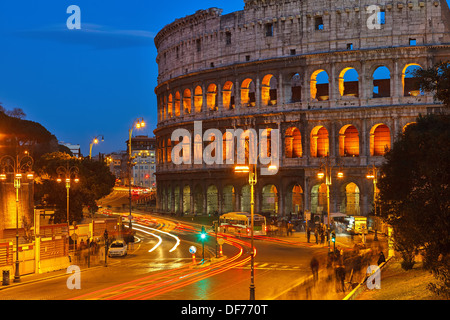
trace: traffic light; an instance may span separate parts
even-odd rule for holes
[[[334,231],[332,231],[331,234],[331,241],[334,242],[336,241],[336,235]]]
[[[202,241],[205,239],[206,239],[206,232],[204,226],[202,226],[200,237]]]

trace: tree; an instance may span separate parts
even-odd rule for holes
[[[47,205],[55,205],[57,209],[55,213],[55,223],[66,221],[66,190],[64,182],[60,183],[56,182],[58,176],[57,169],[59,166],[68,167],[76,166],[79,170],[79,183],[72,183],[70,189],[70,221],[80,221],[82,218],[82,212],[84,207],[97,211],[96,201],[110,193],[114,186],[116,180],[104,162],[92,161],[88,159],[81,160],[66,153],[60,152],[47,153],[37,160],[34,168],[38,176],[35,185],[35,200],[42,203],[44,200]]]
[[[381,168],[381,177],[378,183],[380,191],[378,204],[381,208],[382,216],[387,222],[393,226],[397,249],[401,251],[406,262],[405,266],[412,267],[411,261],[414,251],[420,248],[424,250],[424,266],[434,274],[441,283],[430,285],[437,293],[450,295],[450,189],[450,117],[446,115],[430,115],[417,118],[417,123],[409,125],[404,132],[399,136],[392,149],[385,155],[386,161]]]
[[[414,77],[418,78],[421,91],[434,93],[435,99],[442,102],[448,108],[450,108],[450,62],[441,62],[436,64],[428,69],[417,69],[413,74]]]

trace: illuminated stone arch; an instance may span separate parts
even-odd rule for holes
[[[406,96],[416,96],[423,95],[423,92],[421,92],[418,82],[419,80],[412,77],[413,72],[417,69],[423,69],[422,66],[416,63],[410,63],[405,65],[402,71],[402,81],[403,95]]]
[[[278,198],[278,192],[277,187],[273,184],[267,184],[262,188],[261,193],[261,213],[267,215],[271,216],[274,215],[278,215],[279,210],[278,203],[279,199]]]
[[[296,215],[303,212],[303,190],[301,186],[299,184],[295,183],[291,183],[287,188],[286,194],[285,197],[285,212],[288,216],[291,212],[294,215]]]
[[[181,101],[181,99],[179,91],[176,91],[175,95],[174,108],[175,116],[178,117],[181,115],[180,107]]]
[[[327,186],[324,182],[320,184],[315,184],[311,189],[311,213],[318,215],[323,215],[321,214],[327,213]]]
[[[391,139],[390,130],[388,126],[382,123],[373,126],[370,131],[370,152],[371,156],[383,156],[391,147]]]
[[[349,182],[341,187],[341,196],[342,202],[340,208],[340,212],[348,215],[355,216],[360,215],[360,189],[357,184],[353,182]]]
[[[182,210],[183,214],[190,214],[191,212],[191,189],[189,185],[185,185],[183,188],[182,193]]]
[[[261,106],[276,105],[277,103],[277,81],[276,77],[271,74],[268,74],[263,77],[261,85]]]
[[[207,106],[208,110],[215,111],[219,110],[218,109],[217,98],[217,85],[215,84],[210,84],[207,89],[206,98]]]
[[[219,211],[219,207],[218,188],[214,185],[210,185],[207,189],[207,201],[206,206],[207,204],[207,209],[206,214],[211,215],[212,215]]]
[[[231,81],[226,81],[223,87],[222,94],[222,100],[224,109],[229,110],[234,109],[235,107],[235,100],[233,84]]]
[[[402,127],[402,133],[404,133],[406,129],[409,125],[416,124],[416,122],[410,122],[406,124]]]
[[[310,141],[310,149],[311,157],[325,157],[329,155],[329,134],[327,129],[323,126],[320,125],[315,127],[311,130]]]
[[[301,158],[303,155],[302,145],[301,134],[300,130],[296,127],[291,127],[286,130],[285,135],[285,157],[288,158]]]
[[[200,113],[202,111],[203,101],[203,91],[201,87],[200,86],[196,86],[196,87],[194,90],[194,105],[195,111],[196,113]]]
[[[359,156],[360,150],[359,137],[359,133],[356,127],[351,124],[349,124],[342,127],[339,132],[339,155],[342,157],[355,157]]]
[[[190,114],[191,112],[191,90],[187,89],[185,89],[183,95],[183,106],[184,114]]]
[[[377,98],[390,97],[391,93],[391,82],[390,71],[388,67],[383,65],[376,67],[372,75],[372,97]]]
[[[236,211],[235,204],[236,206],[236,193],[235,189],[233,185],[227,185],[223,187],[222,196],[222,213],[225,213],[232,212]]]
[[[359,77],[358,73],[355,68],[351,67],[346,67],[340,72],[338,80],[339,90],[339,92],[341,96],[352,97],[358,97],[359,95],[359,87],[358,89],[359,81],[358,79]]]
[[[167,113],[169,118],[173,117],[174,116],[173,111],[173,95],[171,94],[169,94],[168,98],[168,102]]]
[[[328,74],[325,70],[321,69],[318,69],[312,73],[310,80],[310,90],[311,100],[318,99],[316,100],[324,101],[329,100],[329,79]]]
[[[248,78],[244,80],[243,79],[241,86],[241,104],[244,106],[255,106],[256,104],[255,87],[254,82],[252,79]]]

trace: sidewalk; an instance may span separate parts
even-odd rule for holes
[[[366,287],[364,291],[357,296],[356,300],[445,300],[445,298],[436,295],[427,289],[427,285],[432,282],[436,282],[434,276],[428,271],[422,268],[422,262],[417,262],[412,269],[406,271],[401,268],[401,258],[395,258],[382,270],[381,277],[381,288],[370,290]]]

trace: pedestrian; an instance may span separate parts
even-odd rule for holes
[[[313,278],[314,282],[318,280],[319,260],[318,262],[317,258],[314,255],[313,258],[311,260],[310,265],[313,276]]]
[[[341,291],[345,293],[345,269],[344,265],[340,264],[338,264],[335,270],[336,292],[340,292]]]
[[[308,225],[307,230],[307,243],[311,243],[310,242],[311,229]]]
[[[316,239],[316,244],[318,244],[318,236],[319,236],[317,227],[315,227],[314,231],[315,241]]]
[[[380,265],[386,261],[385,257],[382,251],[381,250],[380,254],[377,264]]]
[[[325,239],[325,234],[322,229],[321,236],[321,243],[323,246]]]

